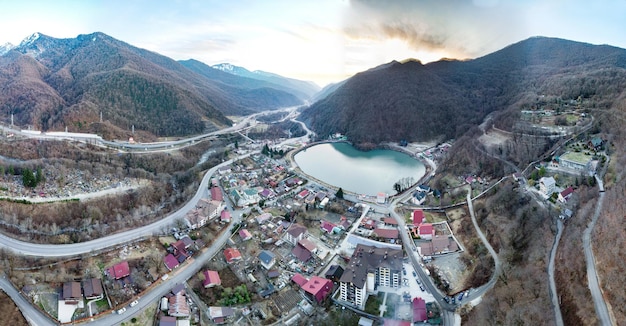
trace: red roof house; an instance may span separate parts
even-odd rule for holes
[[[109,276],[117,280],[118,279],[125,277],[130,275],[129,265],[127,261],[123,261],[123,262],[117,264],[108,269],[108,272]]]
[[[302,286],[308,282],[308,280],[302,275],[298,273],[296,273],[292,278],[291,280],[297,284],[302,287]]]
[[[318,276],[314,276],[301,287],[305,292],[313,298],[319,303],[323,301],[332,291],[333,287],[333,284],[331,280],[327,279]]]
[[[417,297],[419,298],[414,298],[412,303],[413,315],[413,322],[421,322],[427,320],[427,312],[425,300],[422,300],[424,299]]]
[[[400,232],[396,229],[388,229],[378,228],[373,231],[378,237],[386,239],[398,239],[399,233]]]
[[[560,192],[558,196],[558,200],[563,203],[564,203],[571,197],[574,192],[574,190],[571,186]]]
[[[384,218],[383,221],[386,225],[398,225],[398,222],[394,219],[396,218],[388,217],[386,218]]]
[[[221,280],[217,271],[207,270],[203,272],[205,279],[203,282],[203,287],[208,288],[221,285]]]
[[[178,260],[174,255],[170,253],[164,259],[164,263],[165,265],[170,271],[174,269],[180,265],[178,264],[180,264]]]
[[[321,221],[321,229],[327,232],[328,233],[332,233],[334,228],[336,227],[336,225],[330,222],[326,221]]]
[[[221,189],[218,187],[212,187],[210,191],[212,199],[218,201],[223,201],[223,195]]]
[[[413,211],[413,223],[416,227],[417,226],[424,222],[425,218],[424,213],[423,211],[418,209]]]
[[[232,263],[237,260],[241,260],[242,258],[241,253],[235,248],[228,248],[224,250],[224,255],[228,263]]]
[[[239,231],[239,236],[243,239],[241,240],[246,241],[252,238],[252,234],[246,229],[243,229]]]
[[[225,209],[221,212],[220,216],[220,220],[223,222],[229,223],[231,220],[231,215],[229,211]]]
[[[420,238],[427,239],[432,239],[433,236],[435,232],[433,227],[431,223],[423,223],[418,225],[418,234]]]

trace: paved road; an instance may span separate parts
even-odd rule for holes
[[[32,305],[25,297],[21,295],[11,282],[6,279],[4,275],[0,279],[0,287],[16,304],[30,325],[39,326],[55,325],[58,324],[48,318],[45,314],[41,312]]]
[[[471,196],[471,192],[467,192],[467,198],[468,210],[469,210],[472,222],[479,237],[485,246],[488,250],[494,260],[495,265],[495,269],[493,274],[491,278],[488,283],[478,288],[474,291],[470,293],[468,300],[473,300],[473,299],[483,295],[483,294],[494,286],[501,271],[501,263],[495,251],[489,243],[480,228],[478,224],[476,219],[472,201]]]
[[[601,192],[600,192],[593,218],[583,233],[583,246],[586,263],[589,289],[590,289],[593,300],[596,313],[602,325],[614,325],[610,315],[600,287],[596,269],[596,264],[591,242],[591,235],[601,212],[604,198],[604,189],[602,181],[596,176],[597,183]]]
[[[14,239],[4,234],[0,234],[0,247],[7,249],[19,255],[46,257],[62,257],[75,256],[100,250],[120,244],[127,243],[139,238],[165,232],[174,224],[177,219],[183,218],[188,211],[195,208],[198,201],[202,198],[208,197],[208,183],[213,173],[221,166],[231,164],[233,160],[228,160],[221,164],[210,169],[205,175],[195,195],[180,209],[166,217],[149,225],[97,239],[80,243],[52,245],[54,244],[38,244],[30,243]],[[250,154],[239,157],[242,158]]]
[[[560,218],[557,221],[557,233],[550,254],[548,269],[549,282],[550,294],[555,316],[555,321],[557,326],[562,326],[564,325],[559,303],[559,299],[558,294],[556,287],[554,275],[555,265],[555,258],[562,233],[563,229],[563,222]]]

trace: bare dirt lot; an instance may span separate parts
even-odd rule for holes
[[[7,296],[4,292],[0,291],[0,308],[3,312],[0,316],[0,325],[8,325],[23,326],[27,326],[28,324],[26,320],[11,298]]]

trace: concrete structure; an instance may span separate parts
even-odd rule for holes
[[[592,172],[592,155],[587,155],[581,152],[568,152],[559,157],[559,166],[562,168],[574,171],[575,172]]]
[[[299,240],[303,239],[307,234],[307,228],[299,224],[296,223],[291,225],[285,234],[285,240],[295,246]]]
[[[555,179],[552,177],[542,177],[539,181],[539,185],[540,193],[541,191],[544,195],[549,196],[555,191],[556,185]]]
[[[340,300],[347,302],[354,305],[360,309],[364,309],[368,293],[375,293],[377,286],[383,286],[397,288],[400,286],[403,255],[403,251],[386,248],[381,248],[358,244],[351,258],[349,263],[340,279]],[[368,276],[371,280],[370,283],[375,283],[368,288],[367,285]]]

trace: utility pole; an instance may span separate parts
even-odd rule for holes
[[[104,122],[103,121],[103,115],[101,110],[100,115],[100,123]]]
[[[132,127],[132,134],[134,135],[135,128],[133,124]]]

